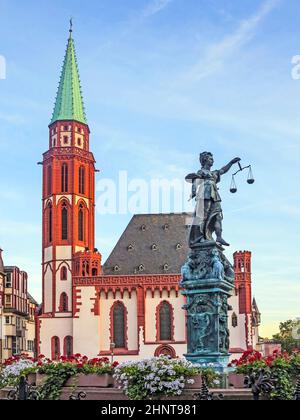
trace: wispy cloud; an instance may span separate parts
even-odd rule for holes
[[[219,42],[210,46],[204,58],[199,61],[189,71],[186,75],[186,78],[197,81],[210,75],[221,68],[225,60],[238,50],[255,36],[256,30],[261,22],[267,17],[280,2],[282,0],[267,0],[262,5],[256,14],[252,15],[248,19],[241,21],[237,29],[231,34],[226,36]]]
[[[143,12],[143,17],[145,18],[150,17],[160,12],[166,8],[169,4],[173,2],[173,0],[155,0],[150,2],[146,7]]]

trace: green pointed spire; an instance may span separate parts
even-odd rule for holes
[[[61,75],[57,96],[51,123],[52,124],[57,121],[62,120],[74,120],[82,123],[87,124],[82,95],[78,68],[74,43],[72,36],[72,20],[70,23],[70,34]]]

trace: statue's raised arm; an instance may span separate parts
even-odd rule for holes
[[[237,157],[235,158],[228,163],[227,165],[220,169],[220,175],[224,175],[225,174],[230,170],[233,165],[240,162],[241,160],[241,158]]]

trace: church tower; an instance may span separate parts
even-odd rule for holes
[[[70,318],[74,317],[73,298],[73,276],[95,276],[100,274],[101,268],[101,256],[94,248],[95,168],[95,161],[89,147],[89,138],[90,132],[85,113],[73,37],[71,27],[52,119],[49,128],[49,149],[43,156],[43,252],[42,260],[43,272],[43,299],[42,316],[53,318]]]
[[[251,349],[253,345],[252,318],[252,297],[251,260],[252,256],[251,252],[247,251],[239,251],[234,254],[235,287],[238,293],[239,299],[239,313],[245,316],[245,330],[247,345],[248,349]]]

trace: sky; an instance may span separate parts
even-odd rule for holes
[[[48,129],[67,41],[70,16],[74,23],[74,35],[84,98],[91,135],[91,148],[97,161],[97,203],[100,199],[103,179],[118,181],[119,171],[127,171],[129,180],[139,178],[147,183],[156,178],[183,180],[186,174],[199,169],[198,154],[206,149],[214,153],[216,168],[220,168],[235,156],[240,156],[244,164],[252,164],[256,182],[252,187],[246,183],[247,174],[237,177],[238,194],[230,194],[230,175],[225,176],[221,186],[224,214],[224,237],[232,244],[226,255],[231,258],[235,250],[250,250],[253,254],[253,291],[262,314],[261,336],[270,336],[277,331],[279,322],[300,317],[300,268],[297,242],[299,233],[300,199],[299,195],[300,115],[300,80],[292,76],[292,58],[300,54],[300,8],[298,0],[94,0],[88,1],[0,0],[0,245],[4,250],[5,264],[18,266],[29,273],[30,291],[37,299],[41,298],[41,169],[37,164],[48,147]],[[105,261],[133,215],[128,211],[124,214],[105,214],[98,208],[96,222],[96,243]],[[185,200],[165,210],[173,211],[192,210],[191,204]],[[6,62],[6,78],[1,77],[1,65]]]

